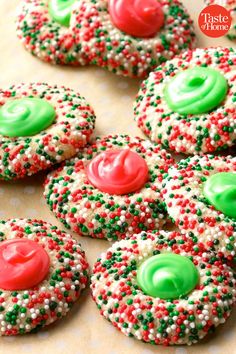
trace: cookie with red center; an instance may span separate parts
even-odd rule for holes
[[[228,10],[229,11],[232,18],[232,22],[231,27],[228,33],[227,32],[227,37],[231,40],[235,41],[236,39],[236,1],[234,0],[205,0],[206,5],[218,5],[222,6]]]
[[[78,38],[78,42],[82,43],[82,50],[88,54],[90,62],[106,69],[120,75],[132,77],[144,77],[159,64],[173,57],[174,55],[194,46],[195,38],[193,23],[187,11],[179,0],[109,0],[80,0],[73,13],[73,30]]]
[[[162,144],[162,146],[178,153],[193,154],[219,151],[235,144],[236,140],[236,109],[235,105],[236,85],[235,71],[236,67],[235,50],[231,48],[209,48],[189,51],[158,67],[141,86],[134,105],[135,120],[142,131],[153,141]]]
[[[160,231],[160,233],[143,232],[128,239],[114,243],[107,251],[101,254],[94,266],[91,279],[92,296],[101,314],[120,331],[126,335],[153,344],[161,344],[168,345],[196,343],[219,325],[225,322],[230,315],[236,296],[235,288],[236,280],[232,269],[222,262],[214,253],[206,252],[202,245],[195,243],[194,236],[181,235],[176,232],[168,232]]]
[[[198,239],[199,242],[203,242],[207,249],[211,247],[229,257],[234,258],[236,249],[236,206],[235,202],[236,190],[236,157],[229,156],[225,157],[209,155],[204,156],[196,156],[182,160],[176,165],[169,170],[163,184],[163,195],[167,208],[169,214],[179,228],[185,232],[192,231]]]
[[[164,204],[160,194],[163,176],[173,163],[172,157],[158,146],[140,138],[131,138],[125,135],[112,135],[102,138],[97,138],[73,159],[66,161],[64,165],[57,170],[49,174],[45,184],[45,197],[50,208],[59,220],[68,228],[79,234],[96,238],[105,238],[109,240],[115,240],[124,238],[135,232],[151,229],[158,229],[166,222],[167,218]]]
[[[77,0],[23,0],[20,5],[16,22],[18,37],[26,49],[34,55],[42,60],[53,64],[76,65],[84,65],[88,64],[88,58],[86,54],[82,49],[81,43],[77,41],[70,25],[73,8],[76,7]]]
[[[19,178],[36,173],[75,155],[79,149],[86,144],[94,129],[95,119],[94,111],[84,98],[72,90],[64,87],[53,86],[43,83],[34,83],[32,84],[21,84],[12,86],[8,89],[0,89],[0,133],[1,137],[0,146],[0,179],[10,180]]]
[[[0,336],[8,336],[27,333],[44,327],[56,321],[67,314],[73,304],[79,297],[82,289],[84,289],[88,280],[88,264],[86,260],[84,252],[81,248],[80,244],[68,234],[57,229],[57,227],[45,222],[37,220],[16,219],[5,221],[0,221],[0,316],[1,321],[0,330]]]

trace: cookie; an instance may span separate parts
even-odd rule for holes
[[[23,0],[20,5],[16,22],[17,32],[18,37],[26,49],[34,55],[42,60],[52,64],[75,65],[84,65],[88,64],[88,59],[86,53],[82,51],[81,43],[77,41],[70,25],[73,9],[76,5],[77,1],[73,0],[66,1],[60,0]]]
[[[27,175],[29,176],[41,170],[46,169],[53,165],[58,163],[75,155],[79,149],[85,145],[93,131],[95,122],[95,116],[93,110],[83,97],[72,90],[64,87],[50,86],[45,83],[34,83],[32,84],[24,84],[14,85],[7,89],[0,89],[0,132],[1,136],[0,147],[0,179],[7,180],[21,178]]]
[[[203,242],[207,248],[213,248],[221,252],[228,257],[234,258],[236,249],[236,206],[235,202],[236,180],[236,157],[229,156],[225,157],[209,155],[204,156],[196,156],[182,160],[175,166],[169,169],[168,174],[164,181],[162,193],[165,200],[168,212],[178,227],[185,232],[192,231],[198,239],[199,242]]]
[[[207,48],[189,51],[158,67],[142,85],[136,99],[134,106],[135,120],[142,131],[153,141],[160,143],[163,147],[179,153],[191,154],[208,153],[225,149],[235,144],[236,140],[236,78],[235,73],[236,67],[235,50],[231,48]]]
[[[165,206],[160,194],[163,176],[173,163],[172,157],[158,146],[140,138],[131,138],[126,135],[110,135],[103,138],[97,138],[82,151],[78,153],[76,158],[66,161],[64,165],[57,170],[49,174],[45,184],[45,190],[44,195],[51,210],[66,228],[70,229],[80,235],[89,236],[96,238],[105,238],[111,241],[127,237],[133,233],[151,229],[158,229],[167,221]]]
[[[232,18],[232,22],[231,27],[228,33],[227,32],[227,37],[231,40],[236,40],[236,4],[235,0],[205,0],[206,5],[219,5],[224,7],[229,11]]]
[[[57,227],[45,222],[37,220],[16,219],[5,221],[0,221],[0,316],[1,321],[0,330],[0,336],[8,336],[27,333],[44,327],[58,320],[62,317],[66,315],[80,295],[81,290],[85,288],[88,278],[88,264],[79,243],[68,234],[57,229]]]
[[[78,42],[82,43],[82,50],[86,52],[91,63],[105,68],[114,73],[125,76],[134,77],[144,77],[159,64],[173,57],[174,55],[194,46],[195,42],[195,37],[193,23],[187,11],[179,0],[153,0],[139,1],[133,0],[128,2],[125,0],[115,1],[117,0],[81,0],[74,10],[73,17],[72,26]]]
[[[192,238],[173,232],[169,233],[162,231],[158,233],[143,233],[133,236],[129,239],[114,243],[107,251],[103,253],[94,265],[91,280],[92,295],[102,316],[103,316],[125,335],[153,344],[162,344],[167,345],[196,343],[228,318],[231,312],[235,299],[235,289],[236,279],[231,268],[226,265],[213,253],[208,253],[200,246],[193,243]]]

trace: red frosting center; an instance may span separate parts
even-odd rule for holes
[[[150,37],[154,37],[155,35],[160,29],[164,24],[164,14],[162,8],[160,4],[157,0],[109,0],[109,11],[113,24],[122,31],[130,35],[143,38]]]
[[[26,239],[12,239],[0,243],[0,289],[8,290],[10,291],[25,290],[35,286],[45,279],[49,271],[50,261],[48,254],[41,245],[36,242]]]
[[[101,191],[115,195],[127,194],[141,189],[148,179],[148,167],[145,160],[138,154],[128,149],[119,149],[117,150],[112,150],[106,151],[96,156],[90,163],[87,168],[87,176],[90,183]]]

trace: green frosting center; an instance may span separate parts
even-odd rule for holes
[[[166,86],[164,89],[164,97],[170,109],[180,114],[201,114],[206,113],[217,107],[222,103],[226,96],[228,88],[228,83],[224,76],[218,71],[212,68],[197,67],[185,70],[175,75]]]
[[[36,134],[50,126],[53,122],[56,116],[56,113],[52,105],[45,100],[38,98],[24,98],[20,99],[14,99],[9,101],[0,108],[0,134],[4,136],[13,137],[31,136]]]
[[[234,218],[236,218],[236,173],[226,172],[220,172],[222,173],[217,173],[210,176],[204,184],[203,193],[205,197],[216,209],[220,211],[227,216]]]
[[[179,255],[171,253],[163,253],[165,254],[155,255],[145,260],[138,269],[137,274],[137,281],[142,290],[148,295],[164,299],[176,299],[189,293],[195,288],[199,281],[199,272],[189,258]]]
[[[72,9],[73,4],[79,0],[50,0],[49,5],[49,12],[52,19],[61,25],[69,28]]]

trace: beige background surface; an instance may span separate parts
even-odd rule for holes
[[[0,0],[0,87],[6,87],[13,83],[42,81],[52,84],[66,85],[77,90],[88,99],[93,106],[97,114],[96,135],[104,135],[110,133],[127,133],[131,135],[141,135],[132,118],[132,103],[138,90],[139,81],[119,77],[94,67],[75,69],[50,66],[41,62],[26,52],[16,38],[14,20],[16,10],[19,0]],[[194,354],[236,354],[236,336],[235,313],[223,327],[218,330],[215,335],[192,347],[177,347],[173,348],[155,347],[126,337],[120,333],[110,324],[100,316],[89,295],[89,290],[86,290],[81,299],[73,308],[71,313],[57,324],[45,329],[37,334],[5,338],[0,338],[0,353],[7,354],[39,353],[76,354]],[[42,195],[42,183],[44,179],[44,173],[35,177],[12,183],[0,182],[0,218],[4,219],[14,217],[33,217],[40,218],[60,226],[47,207]],[[81,243],[86,252],[91,267],[99,254],[109,246],[109,242],[84,238],[80,238]],[[220,45],[233,45],[229,40],[223,38],[214,40],[202,35],[196,26],[196,31],[199,39],[198,45],[202,47]],[[183,0],[196,22],[199,13],[203,7],[203,0]]]

